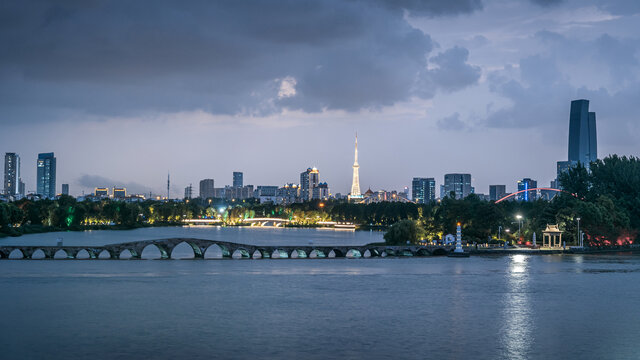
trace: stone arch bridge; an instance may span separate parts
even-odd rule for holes
[[[55,255],[61,251],[70,259],[75,259],[81,251],[86,251],[89,259],[107,258],[120,259],[121,255],[128,251],[133,259],[140,259],[145,248],[149,246],[155,246],[160,252],[162,259],[171,259],[173,250],[178,244],[185,243],[191,247],[195,259],[204,259],[205,252],[214,245],[222,251],[222,258],[246,258],[250,259],[271,258],[305,258],[384,257],[445,255],[452,250],[453,246],[388,246],[372,244],[358,246],[352,245],[339,245],[335,246],[313,245],[251,245],[222,241],[191,238],[170,238],[164,239],[150,240],[111,244],[100,246],[36,246],[16,245],[0,246],[0,259],[9,259],[11,252],[19,251],[24,259],[32,259],[37,250],[43,253],[45,259],[53,259]]]

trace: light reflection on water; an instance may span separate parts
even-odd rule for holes
[[[528,359],[531,345],[531,340],[533,333],[533,321],[530,310],[531,302],[529,296],[529,291],[528,284],[530,276],[528,263],[531,257],[524,255],[513,255],[509,257],[510,261],[507,276],[507,287],[504,296],[503,306],[504,308],[504,320],[505,324],[504,331],[501,335],[507,357],[511,359]]]

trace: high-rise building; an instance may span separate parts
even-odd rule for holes
[[[524,191],[517,195],[520,201],[533,201],[537,200],[537,191],[528,191],[528,190],[537,188],[537,181],[533,180],[529,178],[525,178],[518,181],[517,186],[518,191]]]
[[[243,187],[243,172],[233,172],[233,187]]]
[[[4,171],[4,192],[6,195],[13,196],[19,194],[20,170],[20,157],[15,153],[9,153],[9,152],[5,154]]]
[[[113,187],[113,189],[112,193],[114,198],[119,199],[125,199],[126,197],[126,188],[122,187]]]
[[[309,168],[304,172],[300,173],[300,196],[303,201],[311,200],[313,195],[313,190],[318,186],[319,182],[319,170],[315,168]]]
[[[581,99],[571,102],[569,135],[568,156],[568,162],[580,162],[587,167],[592,162],[597,160],[596,112],[589,112],[589,100]]]
[[[349,196],[350,198],[359,199],[363,198],[360,190],[359,179],[359,171],[358,156],[357,137],[356,133],[355,142],[355,157],[353,167],[352,185],[350,194]]]
[[[188,185],[190,186],[185,187],[184,194],[184,198],[187,199],[191,199],[192,197],[193,191],[192,184]]]
[[[69,184],[62,184],[62,188],[60,189],[62,189],[61,194],[64,195],[68,196],[69,194]]]
[[[42,153],[38,154],[37,165],[37,193],[42,196],[48,198],[54,198],[56,194],[56,159],[53,152],[49,153]]]
[[[444,196],[450,196],[451,192],[454,192],[456,199],[461,199],[465,198],[469,195],[474,192],[471,183],[471,174],[452,173],[454,174],[445,174],[444,179]]]
[[[199,197],[204,200],[215,197],[215,194],[214,179],[204,179],[200,181],[199,186]]]
[[[506,196],[506,185],[490,185],[489,188],[489,200],[492,201],[496,201]]]
[[[435,191],[435,182],[434,178],[413,178],[412,183],[412,200],[417,203],[421,204],[428,203],[434,201],[436,196]]]

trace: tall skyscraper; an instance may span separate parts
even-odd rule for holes
[[[596,112],[589,112],[589,100],[581,99],[571,102],[569,135],[568,156],[569,162],[580,162],[587,167],[592,162],[597,160]]]
[[[200,181],[199,186],[199,197],[204,200],[215,197],[215,194],[214,179],[204,179]]]
[[[533,180],[529,178],[525,178],[518,181],[517,186],[518,191],[533,189],[537,188],[537,181]],[[520,201],[535,201],[537,198],[537,191],[525,191],[517,195]]]
[[[61,193],[63,195],[67,195],[68,197],[69,193],[69,184],[62,184]]]
[[[351,191],[349,197],[358,199],[363,197],[360,190],[359,179],[359,171],[358,156],[357,137],[356,133],[355,142],[355,156],[353,168],[353,174]]]
[[[318,186],[319,182],[319,170],[315,168],[309,168],[304,172],[300,173],[300,196],[303,201],[311,200],[313,196],[313,190]]]
[[[454,192],[456,199],[461,199],[465,198],[469,195],[474,192],[471,183],[471,174],[466,174],[454,173],[452,174],[445,174],[444,179],[444,189],[445,191],[444,196],[450,196],[450,192]]]
[[[435,200],[436,195],[435,192],[435,182],[434,178],[413,178],[412,183],[412,200],[417,203],[421,204],[428,203]]]
[[[233,187],[243,187],[243,172],[233,172]]]
[[[37,193],[42,196],[48,198],[54,198],[56,194],[56,159],[53,152],[49,153],[42,153],[38,154],[37,167]]]
[[[506,185],[490,185],[489,188],[489,200],[492,201],[496,201],[500,199],[505,196],[506,196]]]
[[[14,196],[19,194],[20,170],[20,160],[19,156],[15,153],[5,153],[4,172],[4,193],[7,195]]]

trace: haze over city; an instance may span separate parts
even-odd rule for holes
[[[0,152],[19,152],[26,191],[34,191],[37,153],[56,152],[58,184],[69,183],[74,195],[101,186],[123,185],[133,192],[165,193],[167,171],[171,173],[173,194],[182,194],[184,187],[205,178],[214,178],[217,185],[231,184],[232,171],[244,171],[245,184],[276,185],[298,181],[300,172],[315,165],[333,192],[348,193],[351,185],[354,134],[359,138],[360,187],[393,190],[411,186],[412,177],[434,177],[439,185],[445,173],[471,173],[476,192],[487,193],[489,184],[506,184],[508,192],[515,191],[516,181],[529,176],[545,186],[556,177],[556,162],[567,158],[570,100],[586,98],[598,116],[598,157],[609,154],[638,155],[637,101],[640,97],[637,24],[640,19],[640,3],[633,1],[494,1],[405,2],[377,1],[269,2],[192,2],[159,7],[157,2],[117,3],[76,3],[18,2],[1,5],[0,38]]]

